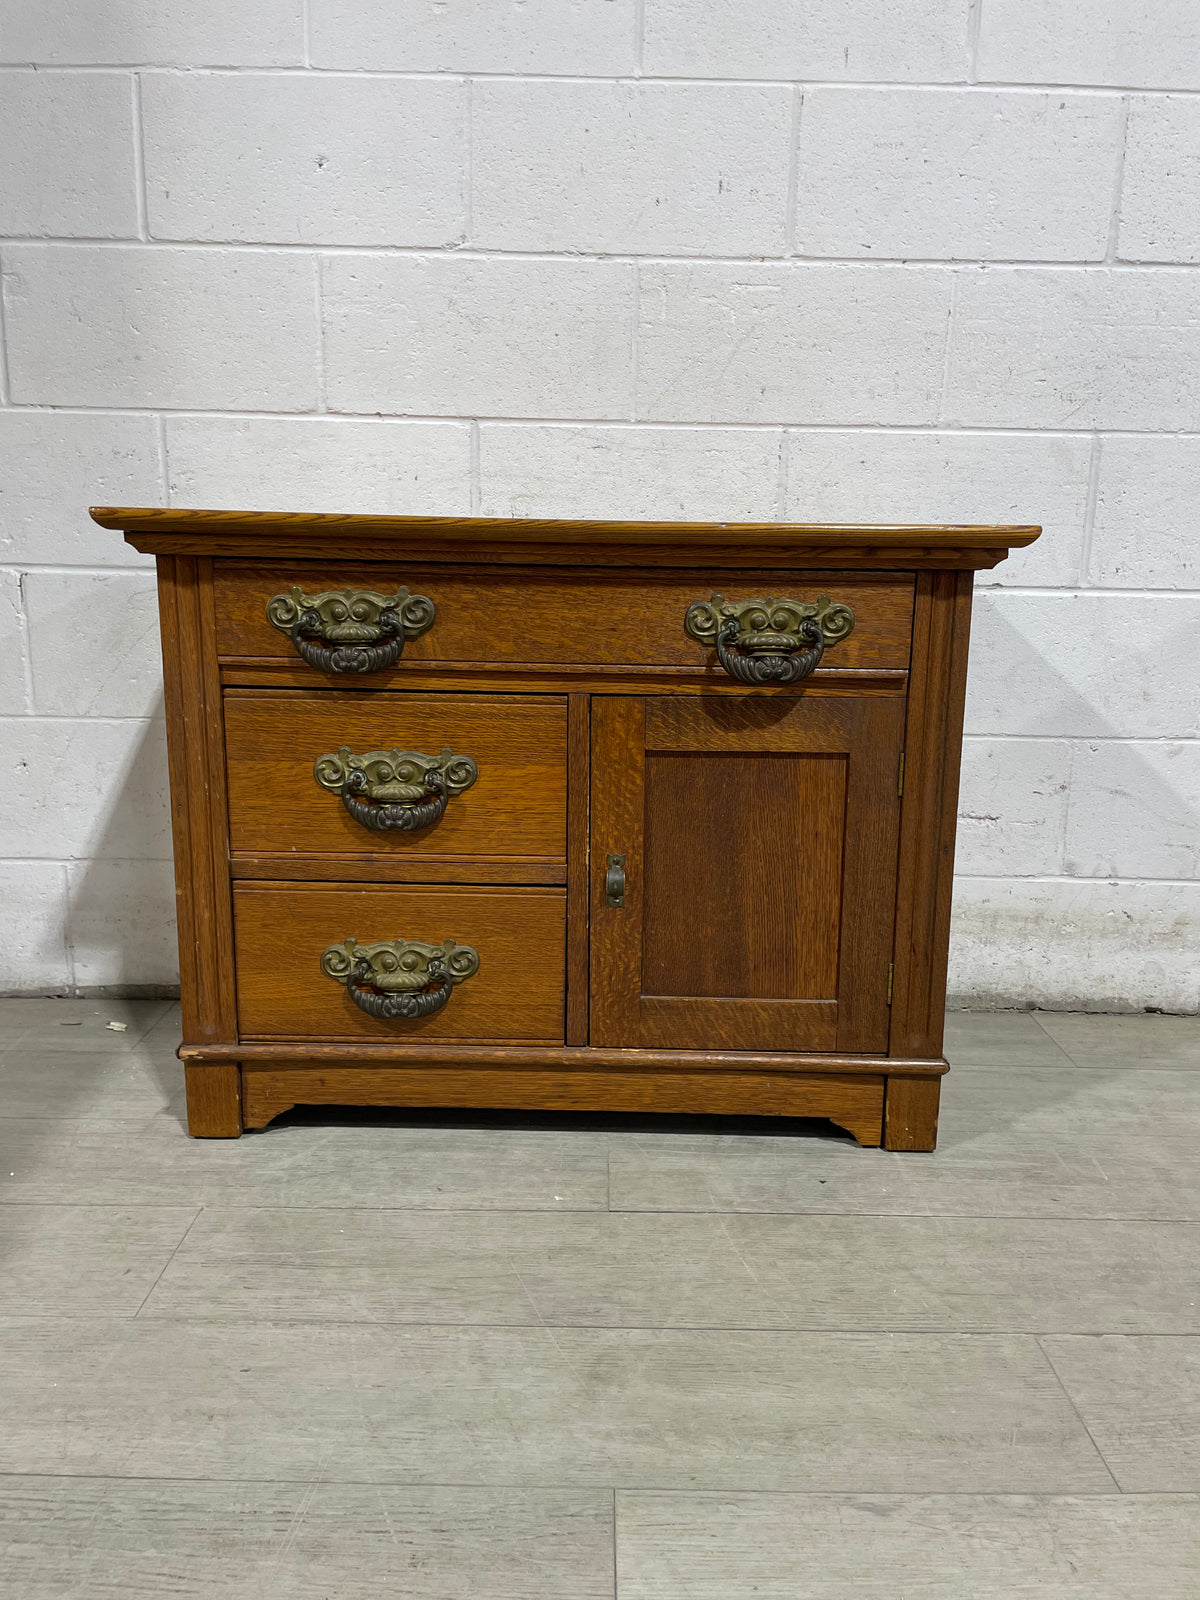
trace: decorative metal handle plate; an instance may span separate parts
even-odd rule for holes
[[[272,626],[287,634],[299,654],[309,665],[329,673],[372,672],[389,668],[400,658],[406,639],[420,636],[432,626],[437,612],[432,600],[400,587],[391,595],[348,588],[309,595],[296,585],[287,593],[275,594],[266,605],[266,618]]]
[[[625,870],[626,855],[610,854],[606,857],[605,891],[607,908],[623,909],[625,904],[626,879]]]
[[[401,939],[365,944],[348,937],[343,943],[328,946],[321,956],[321,971],[345,986],[353,1002],[366,1013],[381,1019],[422,1018],[443,1009],[455,986],[474,975],[481,961],[475,949],[448,939],[440,946]]]
[[[375,750],[359,755],[342,746],[337,753],[320,756],[314,765],[314,778],[322,788],[339,794],[346,811],[358,823],[374,831],[412,831],[430,826],[443,816],[449,799],[473,785],[478,777],[476,762],[445,747],[437,757],[410,750]]]
[[[715,644],[720,665],[736,680],[745,684],[792,683],[809,675],[821,660],[826,647],[846,638],[856,624],[852,608],[821,593],[815,602],[800,602],[775,596],[732,602],[715,593],[709,602],[697,602],[688,609],[684,621],[685,632],[702,643]]]

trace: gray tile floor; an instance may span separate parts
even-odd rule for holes
[[[207,1596],[251,1600],[1009,1600],[1195,1600],[1200,1593],[1200,1019],[1013,1014],[953,1016],[939,1151],[931,1157],[863,1151],[825,1126],[494,1115],[297,1112],[241,1142],[190,1142],[183,1133],[176,1008],[160,1003],[5,1001],[0,1018],[0,1592],[24,1600]]]

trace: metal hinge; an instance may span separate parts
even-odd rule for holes
[[[893,996],[894,963],[889,963],[888,970],[886,1004],[891,1007]]]
[[[905,762],[905,753],[902,749],[899,756],[898,783],[897,792],[898,796],[903,796],[904,788]]]

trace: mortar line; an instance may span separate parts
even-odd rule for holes
[[[785,257],[795,257],[797,248],[798,196],[801,129],[803,111],[804,95],[800,88],[793,88],[790,117],[788,178],[785,208],[785,230],[784,253]]]
[[[428,261],[455,259],[592,265],[623,264],[633,261],[683,269],[730,266],[745,269],[889,269],[914,273],[975,271],[980,274],[1013,271],[1111,277],[1145,274],[1186,278],[1200,274],[1200,262],[1169,261],[1131,256],[1108,262],[1103,254],[1092,257],[1029,257],[972,255],[844,254],[761,249],[739,253],[570,248],[544,249],[472,244],[450,238],[438,243],[405,245],[337,240],[252,239],[221,237],[150,237],[14,233],[0,236],[0,244],[64,250],[143,250],[168,253],[215,252],[275,256],[308,255],[317,250],[329,255],[376,257],[386,261],[415,258]]]
[[[1093,438],[1200,440],[1200,429],[1098,427],[1095,423],[1072,427],[1056,424],[1023,427],[1006,424],[927,422],[882,422],[853,418],[821,422],[814,421],[683,418],[631,418],[613,415],[578,416],[492,413],[477,417],[483,425],[576,428],[583,426],[622,429],[634,427],[667,431],[777,431],[785,428],[797,433],[857,433],[888,436],[947,435],[984,438],[1045,439]],[[461,413],[340,409],[323,415],[314,411],[245,406],[225,409],[187,405],[132,405],[9,401],[9,410],[45,416],[183,416],[215,420],[276,420],[346,422],[365,420],[398,424],[438,424],[458,427],[473,419]]]
[[[923,95],[955,94],[1003,91],[1017,95],[1075,95],[1113,98],[1125,95],[1196,97],[1200,88],[1183,84],[1143,83],[1051,82],[983,78],[973,82],[965,75],[936,82],[922,82],[910,80],[826,78],[799,75],[731,77],[660,73],[589,74],[506,72],[470,69],[470,75],[479,79],[534,83],[681,85],[696,87],[779,87],[828,88],[868,94],[901,91]],[[466,71],[463,67],[421,70],[376,68],[306,67],[302,64],[280,65],[180,64],[166,61],[112,62],[54,62],[0,63],[0,78],[5,74],[58,74],[124,75],[132,70],[176,77],[306,77],[316,74],[326,78],[409,80],[443,82]]]
[[[1093,434],[1089,457],[1088,476],[1081,543],[1079,576],[1081,585],[1087,586],[1090,575],[1095,516],[1097,505],[1102,452],[1101,434]]]
[[[148,218],[148,192],[145,168],[145,150],[141,74],[135,71],[131,74],[133,173],[138,237],[140,241],[148,242],[150,238]]]
[[[982,17],[982,7],[986,0],[968,0],[966,23],[967,27],[967,78],[969,86],[978,83],[978,61],[979,41]]]
[[[1122,101],[1122,114],[1118,140],[1116,167],[1113,191],[1113,198],[1105,254],[1105,263],[1114,264],[1118,258],[1121,212],[1123,200],[1123,184],[1130,110],[1130,99],[1126,95]]]

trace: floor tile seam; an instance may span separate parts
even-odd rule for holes
[[[611,1509],[611,1554],[613,1589],[613,1600],[619,1600],[620,1581],[619,1570],[618,1496],[618,1489],[612,1486],[610,1503]]]
[[[986,1338],[1037,1342],[1045,1338],[1200,1339],[1200,1327],[1195,1332],[1064,1329],[852,1326],[848,1327],[773,1325],[768,1324],[722,1325],[650,1322],[608,1323],[551,1321],[544,1319],[522,1322],[381,1319],[355,1320],[232,1316],[156,1313],[146,1315],[110,1313],[26,1312],[15,1310],[0,1314],[0,1331],[9,1323],[27,1325],[31,1323],[128,1325],[137,1320],[140,1326],[162,1325],[200,1328],[281,1329],[408,1329],[424,1331],[491,1331],[552,1330],[561,1332],[713,1334],[887,1339]]]
[[[524,1208],[483,1207],[371,1206],[356,1205],[286,1206],[257,1202],[241,1204],[205,1200],[193,1202],[203,1210],[255,1211],[272,1210],[303,1214],[316,1210],[339,1214],[348,1213],[373,1214],[383,1212],[411,1215],[449,1215],[478,1216],[482,1215],[545,1216],[565,1215],[600,1216],[609,1214],[601,1207],[581,1208],[536,1207]],[[172,1208],[169,1203],[152,1201],[9,1200],[0,1195],[0,1211],[6,1206],[53,1206],[58,1208],[131,1209],[159,1210]],[[704,1215],[711,1213],[678,1213]],[[650,1215],[672,1213],[644,1213]],[[189,1206],[175,1209],[193,1209]]]
[[[699,1488],[687,1485],[613,1484],[605,1481],[565,1483],[560,1479],[553,1482],[364,1478],[330,1476],[324,1469],[317,1491],[325,1487],[406,1490],[443,1490],[561,1495],[593,1493],[599,1496],[684,1496],[689,1498],[758,1497],[837,1501],[868,1496],[901,1500],[947,1499],[1072,1500],[1124,1501],[1169,1499],[1200,1504],[1200,1491],[1161,1490],[1120,1491],[1073,1488],[1051,1490],[975,1489],[880,1489],[872,1485],[841,1489],[747,1488],[735,1485]],[[231,1486],[294,1487],[305,1491],[314,1488],[312,1477],[229,1477],[27,1471],[0,1468],[0,1486],[6,1479],[21,1481]]]
[[[1200,1228],[1200,1218],[1089,1217],[1022,1213],[963,1213],[828,1211],[732,1211],[628,1208],[616,1211],[576,1208],[560,1209],[508,1207],[345,1206],[328,1204],[289,1206],[267,1201],[257,1202],[197,1201],[191,1204],[162,1202],[7,1200],[0,1196],[0,1208],[107,1209],[158,1211],[192,1211],[196,1209],[212,1214],[273,1213],[315,1215],[334,1217],[379,1215],[491,1217],[498,1218],[569,1216],[599,1217],[644,1216],[667,1219],[711,1218],[715,1221],[744,1218],[779,1217],[805,1221],[909,1221],[926,1223],[957,1222],[1047,1221],[1069,1227],[1085,1227],[1110,1223],[1127,1226]]]
[[[947,1076],[957,1072],[999,1071],[1010,1070],[1026,1072],[1063,1072],[1092,1074],[1145,1073],[1196,1075],[1200,1072],[1200,1065],[1190,1065],[1121,1063],[1099,1064],[1093,1062],[1084,1064],[1066,1056],[1064,1062],[1027,1062],[1006,1060],[997,1062],[967,1061],[951,1062]]]
[[[48,1201],[9,1199],[0,1196],[0,1214],[5,1210],[34,1209],[119,1210],[154,1212],[193,1212],[198,1208],[205,1209],[203,1202],[184,1204],[164,1202],[76,1201]]]
[[[1112,1467],[1097,1443],[1089,1427],[1075,1402],[1043,1342],[1043,1335],[1034,1340],[1042,1357],[1053,1376],[1068,1405],[1086,1434],[1098,1458],[1103,1465],[1118,1492],[1123,1492]]]
[[[666,1210],[626,1207],[606,1212],[601,1208],[544,1208],[389,1206],[287,1206],[251,1202],[241,1204],[207,1201],[196,1202],[204,1210],[243,1212],[270,1210],[304,1214],[310,1212],[456,1216],[629,1216],[743,1218],[754,1217],[779,1217],[810,1221],[823,1218],[849,1220],[896,1220],[934,1222],[965,1221],[1000,1222],[1013,1221],[1194,1227],[1200,1225],[1200,1217],[1147,1217],[1124,1214],[1108,1214],[1097,1216],[1065,1216],[1061,1213],[901,1212],[766,1210],[713,1211],[709,1210]],[[0,1195],[0,1214],[7,1207],[50,1207],[65,1209],[161,1210],[178,1208],[164,1202],[28,1199],[7,1199]]]
[[[155,1278],[153,1283],[140,1303],[131,1320],[136,1320],[153,1294],[193,1228],[204,1211],[204,1207],[202,1203],[197,1206],[193,1215],[183,1233]]]

